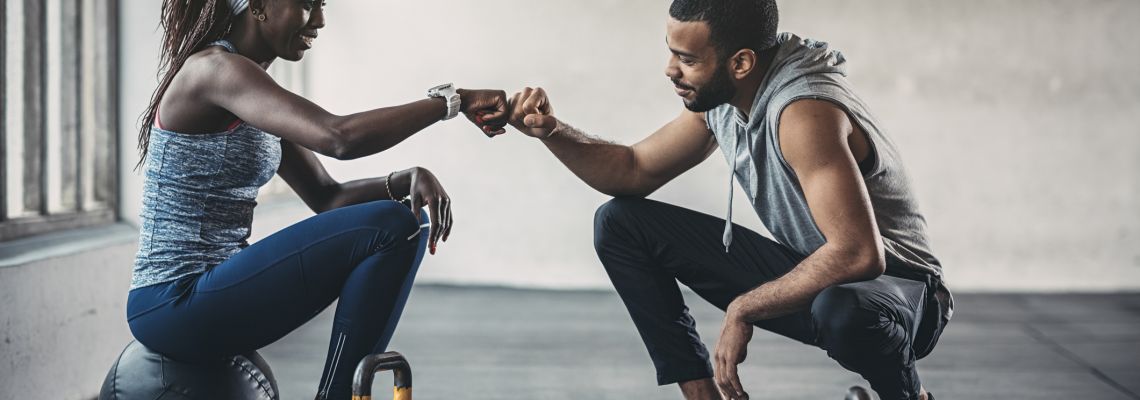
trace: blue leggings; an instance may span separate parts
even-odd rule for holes
[[[190,362],[247,353],[273,343],[311,319],[339,298],[327,357],[318,393],[321,399],[346,399],[350,397],[352,375],[357,364],[366,354],[385,351],[398,322],[426,247],[427,229],[420,227],[426,216],[417,221],[408,207],[395,201],[376,201],[321,213],[282,230],[244,249],[212,269],[171,282],[135,289],[129,293],[127,308],[129,326],[136,339],[148,347],[176,359]]]

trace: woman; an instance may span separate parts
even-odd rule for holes
[[[340,159],[358,158],[383,151],[436,122],[462,112],[490,135],[502,132],[506,105],[503,91],[439,89],[432,98],[346,116],[336,116],[278,86],[264,70],[277,59],[299,61],[324,25],[323,4],[318,0],[165,0],[162,7],[164,75],[145,114],[139,140],[145,174],[140,242],[127,307],[129,326],[140,343],[176,359],[191,361],[231,356],[260,348],[286,335],[339,299],[318,398],[348,398],[354,367],[365,354],[383,351],[390,341],[425,249],[435,253],[437,241],[447,239],[452,229],[451,200],[432,172],[417,167],[376,178],[338,184],[326,172],[313,152]],[[276,171],[317,215],[248,246],[255,195]],[[394,200],[410,197],[410,207]],[[420,210],[427,206],[430,224]]]

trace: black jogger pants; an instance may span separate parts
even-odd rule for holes
[[[677,282],[684,284],[723,311],[738,295],[779,277],[794,268],[805,256],[743,227],[735,226],[731,251],[726,253],[721,241],[725,220],[687,209],[647,199],[615,198],[599,208],[595,217],[595,247],[605,269],[628,310],[655,364],[659,385],[712,377],[708,353],[698,336],[693,318],[689,315]],[[934,294],[938,280],[932,276],[925,281],[883,275],[876,279],[830,287],[819,294],[808,310],[754,324],[758,327],[821,348],[844,367],[863,376],[883,399],[917,399],[921,386],[914,362],[929,353],[946,323]]]

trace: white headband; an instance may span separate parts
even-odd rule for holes
[[[235,16],[239,14],[243,11],[248,8],[249,0],[229,0],[229,3],[232,9],[232,14]]]

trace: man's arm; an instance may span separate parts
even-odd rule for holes
[[[511,124],[527,135],[540,138],[552,153],[577,176],[594,189],[611,196],[646,196],[707,158],[716,148],[715,139],[706,126],[703,115],[685,110],[676,118],[643,140],[631,146],[622,145],[589,136],[553,117],[553,108],[543,89],[526,88],[511,99]]]
[[[827,242],[781,278],[763,284],[737,297],[728,307],[721,336],[715,352],[716,382],[723,392],[729,395],[742,392],[735,366],[744,360],[748,340],[751,336],[753,322],[779,317],[809,308],[814,298],[826,288],[840,284],[876,278],[884,272],[885,266],[882,243],[866,188],[849,144],[850,135],[862,136],[843,111],[832,103],[816,100],[803,100],[792,103],[783,111],[779,128],[779,144],[785,159],[794,171],[801,185],[813,218]]]
[[[849,135],[859,134],[844,111],[829,102],[818,100],[802,100],[789,105],[784,111],[779,129],[779,143],[785,159],[797,175],[813,218],[826,240],[824,244],[787,274],[740,296],[731,308],[744,320],[751,322],[773,318],[806,309],[817,294],[827,287],[845,283],[873,279],[882,274],[885,268],[883,244],[874,218],[871,202],[857,163],[849,146]]]

